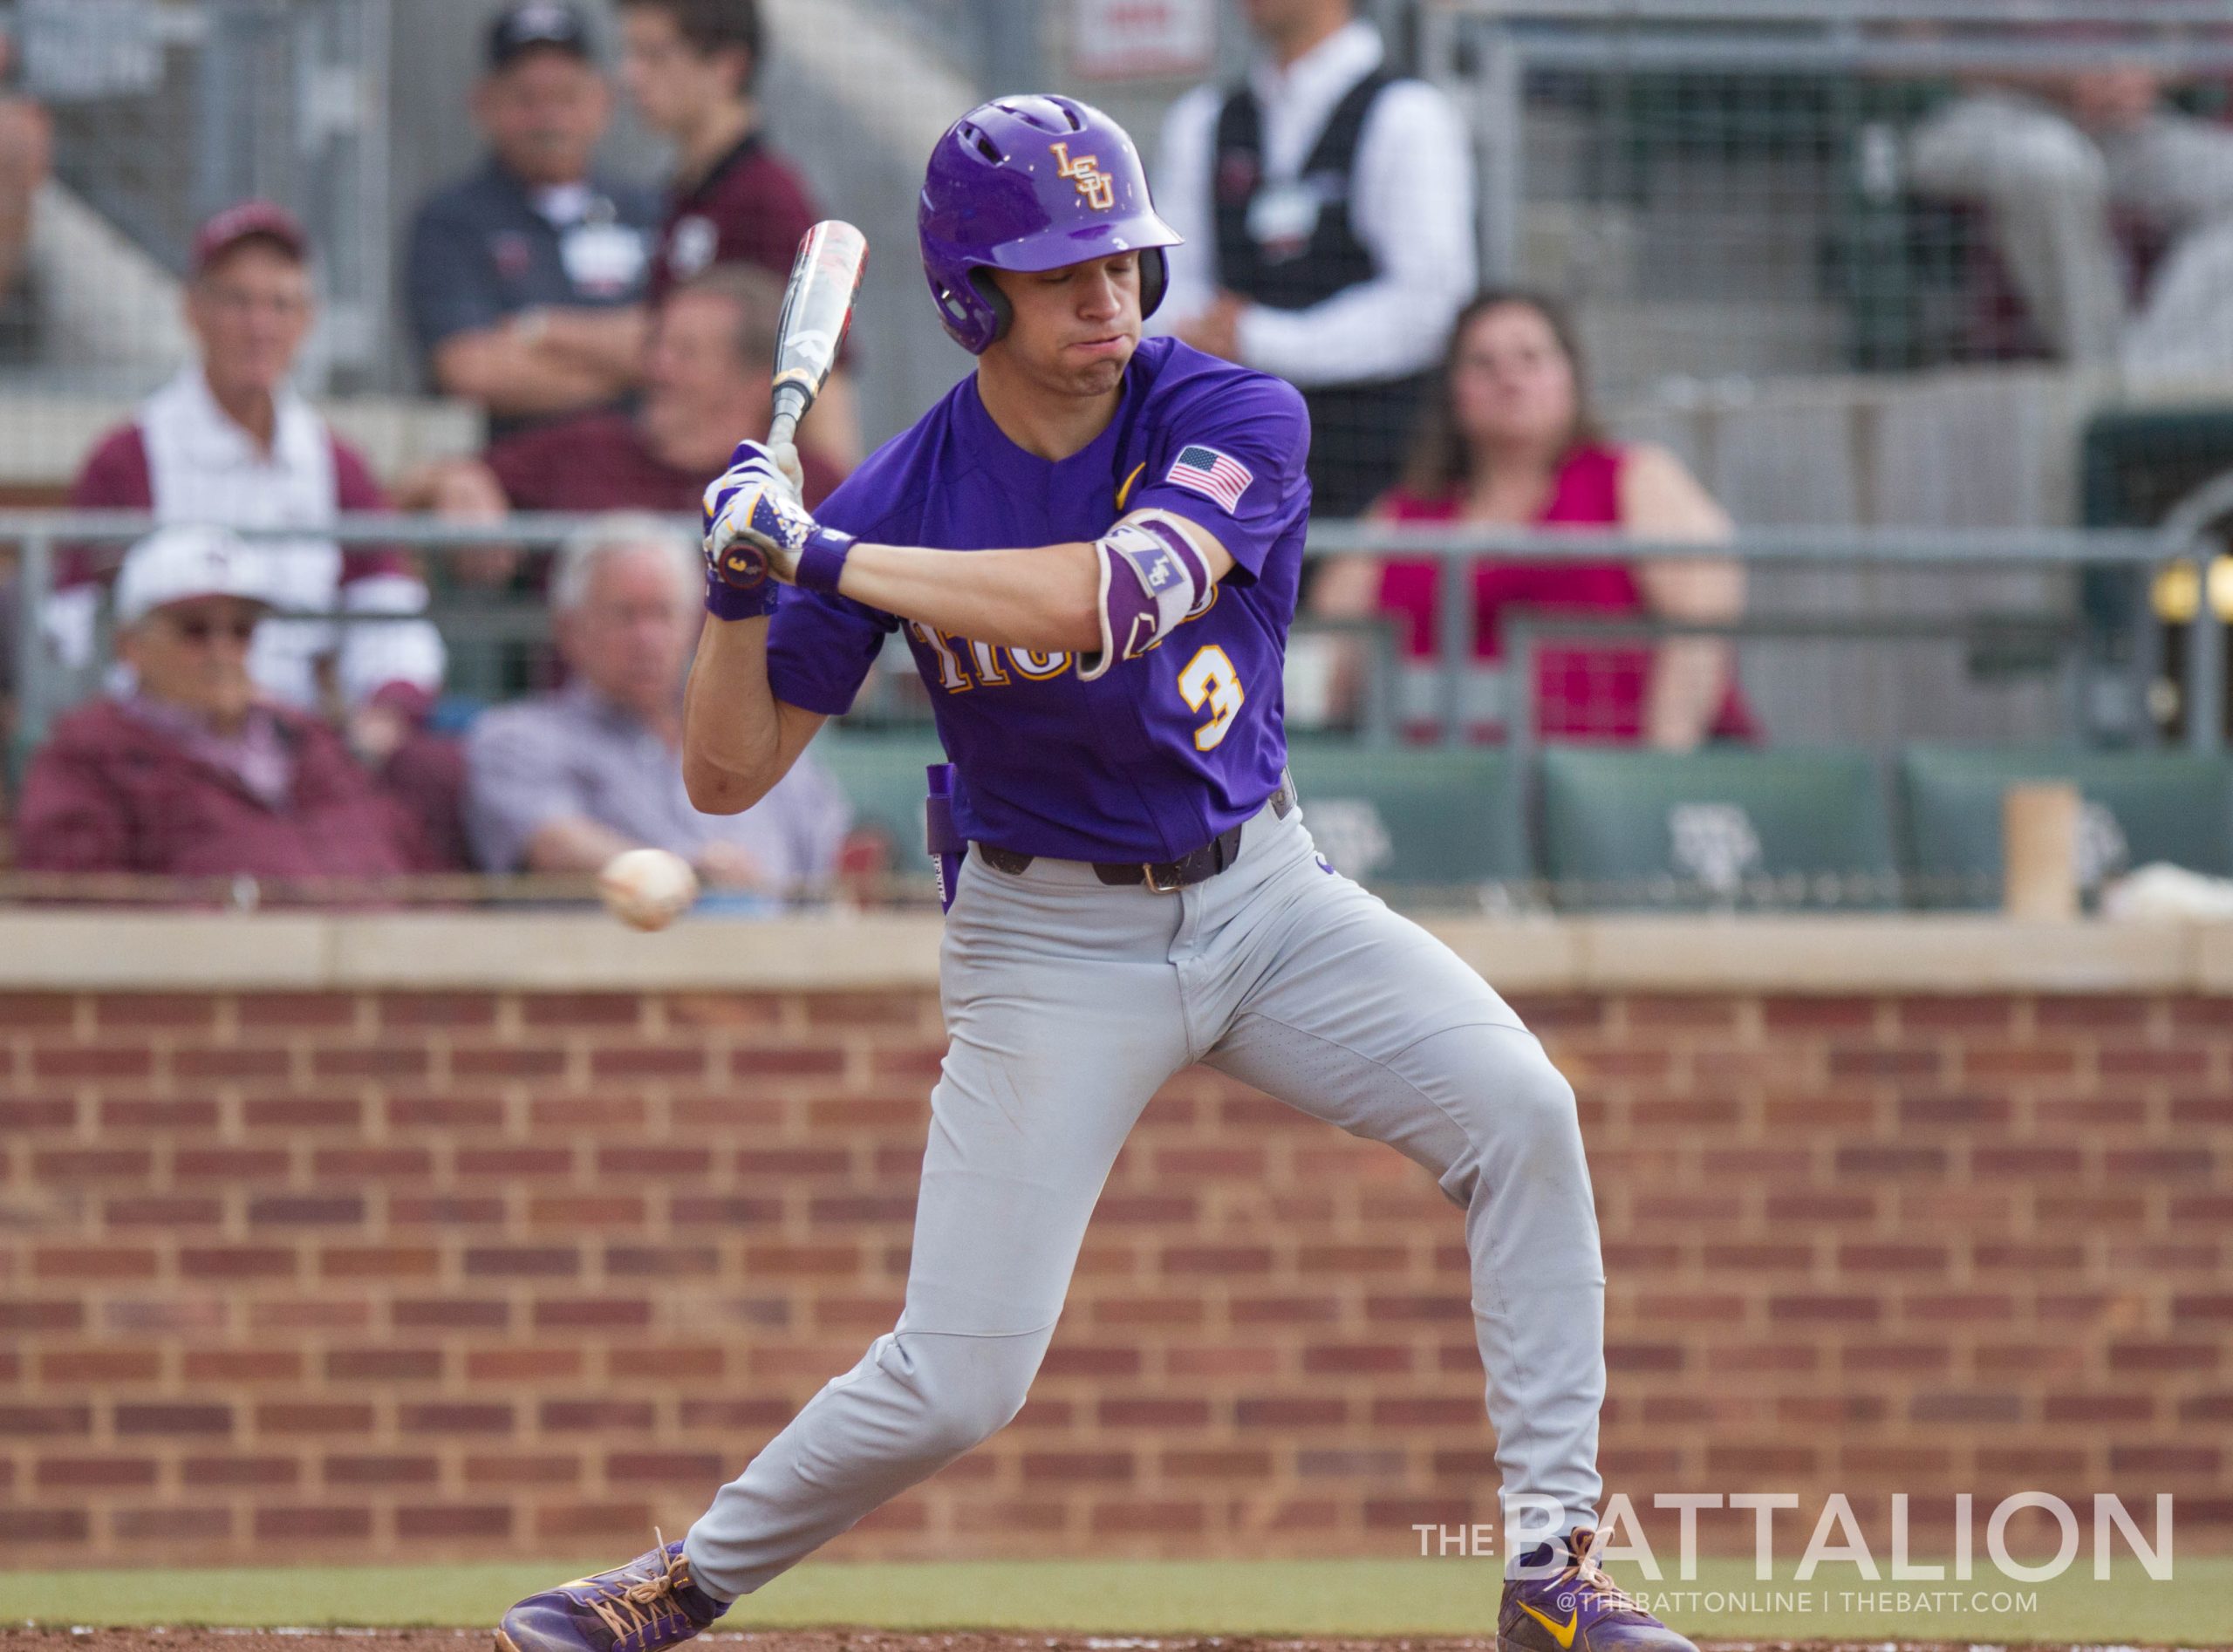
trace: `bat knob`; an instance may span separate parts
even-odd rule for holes
[[[734,589],[747,590],[756,589],[766,583],[769,574],[767,555],[759,548],[741,540],[726,546],[719,555],[716,566],[723,583]]]

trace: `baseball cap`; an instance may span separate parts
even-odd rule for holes
[[[163,529],[133,546],[123,561],[115,589],[115,618],[120,625],[132,625],[154,610],[183,601],[208,597],[239,597],[272,607],[261,558],[236,535],[223,528],[181,525]]]
[[[529,50],[550,46],[586,59],[592,56],[588,24],[581,13],[567,0],[520,0],[502,9],[493,23],[488,38],[488,62],[491,71],[501,71]]]
[[[299,221],[284,208],[269,201],[251,200],[227,208],[208,219],[197,231],[191,248],[194,273],[202,274],[222,256],[243,241],[259,237],[277,242],[298,259],[307,260],[310,251],[309,236]]]

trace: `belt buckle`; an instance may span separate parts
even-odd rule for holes
[[[1174,872],[1181,880],[1166,884],[1158,881],[1157,875],[1157,864],[1143,863],[1142,867],[1145,884],[1152,893],[1178,893],[1186,886],[1176,863],[1171,863]]]

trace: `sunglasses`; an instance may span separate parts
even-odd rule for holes
[[[225,638],[245,645],[251,640],[257,621],[253,618],[242,617],[228,619],[196,615],[175,618],[171,622],[174,631],[181,640],[195,645],[206,645],[214,638]]]

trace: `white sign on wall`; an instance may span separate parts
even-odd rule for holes
[[[1079,79],[1104,80],[1198,76],[1210,68],[1214,47],[1213,0],[1072,0],[1071,24],[1072,70]]]

